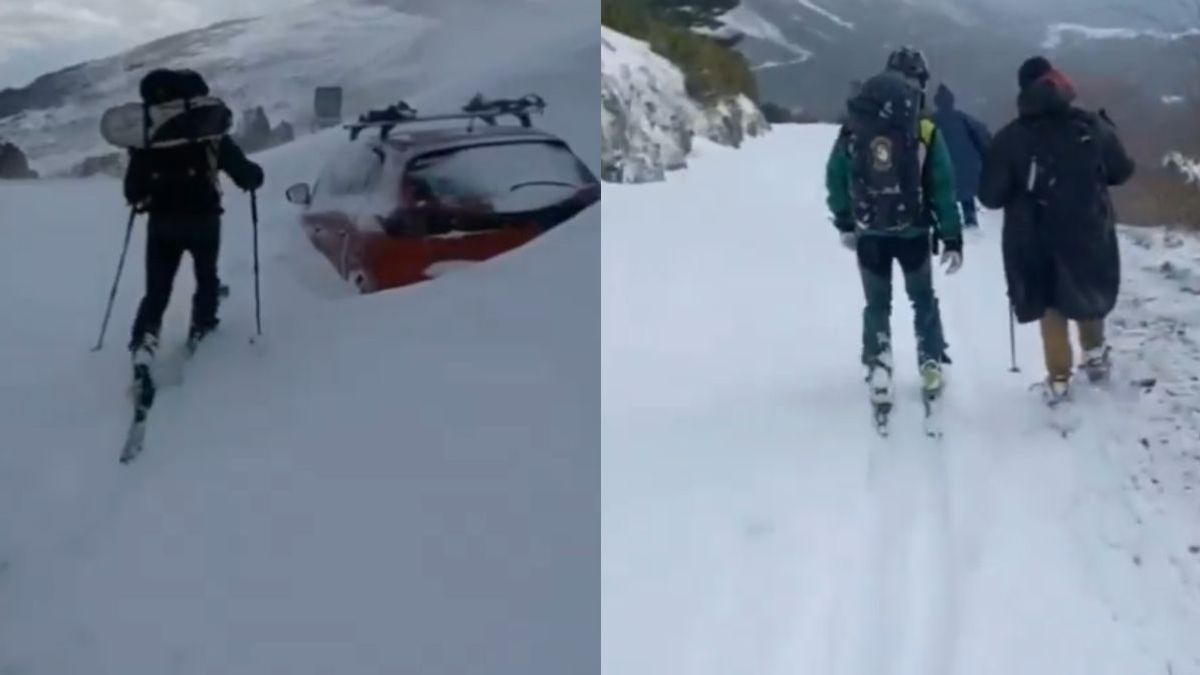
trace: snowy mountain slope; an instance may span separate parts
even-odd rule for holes
[[[122,348],[142,284],[143,225],[136,229],[105,352],[89,354],[117,260],[125,212],[116,184],[103,179],[0,186],[0,311],[8,318],[0,333],[0,672],[36,675],[66,673],[427,673],[438,675],[586,672],[594,663],[598,509],[597,398],[599,206],[523,249],[432,283],[368,297],[353,297],[321,257],[300,239],[296,210],[281,195],[291,182],[312,179],[322,154],[345,139],[330,131],[260,155],[269,179],[260,196],[264,341],[248,345],[254,326],[250,223],[246,197],[227,184],[222,275],[234,292],[222,311],[222,329],[186,369],[182,384],[163,390],[153,412],[146,454],[128,468],[115,462],[131,406],[123,396],[130,369]],[[458,105],[481,86],[488,94],[541,90],[550,105],[543,125],[559,132],[598,170],[595,57],[598,14],[592,4],[574,3],[575,26],[527,23],[528,45],[556,45],[540,54],[530,46],[516,63],[465,57],[450,65],[462,78],[412,95],[428,106]],[[164,331],[167,359],[182,339],[193,284],[185,262]]]
[[[136,99],[138,82],[151,67],[190,67],[204,74],[217,94],[228,100],[235,111],[262,105],[272,120],[289,119],[301,134],[311,128],[313,91],[316,86],[337,85],[345,87],[345,113],[348,120],[365,108],[391,103],[460,76],[480,66],[470,62],[462,71],[463,54],[475,59],[520,60],[544,50],[572,21],[571,7],[524,0],[506,0],[494,3],[450,2],[438,3],[396,0],[306,0],[294,8],[255,19],[228,22],[155,41],[125,53],[46,76],[22,92],[0,92],[0,134],[26,150],[35,166],[47,173],[62,171],[85,157],[113,151],[98,137],[98,119],[106,107]],[[512,36],[530,23],[549,27],[513,40]],[[462,45],[479,43],[479,51],[465,51]]]
[[[925,50],[935,83],[945,81],[957,92],[960,105],[974,109],[991,123],[1000,124],[1011,111],[1015,72],[1024,59],[1043,52],[1090,90],[1124,79],[1156,98],[1194,79],[1191,67],[1196,16],[1182,3],[1143,7],[1133,3],[1061,2],[925,0],[745,0],[725,17],[730,28],[740,28],[747,37],[737,45],[755,69],[761,100],[803,110],[829,121],[841,115],[848,83],[879,71],[891,50],[905,43]],[[1145,102],[1125,103],[1132,97],[1126,94],[1101,103],[1110,110],[1127,109],[1132,116]]]
[[[745,4],[741,4],[719,17],[722,24],[748,37],[764,41],[785,49],[801,61],[811,57],[812,52],[788,40],[777,26],[761,16],[752,8]]]
[[[1067,23],[1057,23],[1048,27],[1042,46],[1046,49],[1056,49],[1071,40],[1131,40],[1146,39],[1160,41],[1175,41],[1190,37],[1200,36],[1200,28],[1176,32],[1167,32],[1159,30],[1140,30],[1132,28],[1112,27],[1098,27]]]
[[[702,137],[724,145],[738,146],[746,138],[764,133],[769,127],[759,108],[745,95],[705,106],[688,96],[683,73],[668,60],[654,52],[646,42],[635,39],[601,25],[601,176],[608,182],[644,182],[661,180],[665,172],[686,166],[694,137]]]
[[[932,442],[921,433],[911,312],[897,274],[893,321],[900,400],[891,440],[879,439],[872,430],[859,356],[862,299],[853,255],[840,247],[824,208],[823,163],[836,129],[825,126],[786,126],[733,152],[705,145],[702,159],[654,187],[606,186],[602,316],[603,542],[602,654],[605,674],[720,673],[859,675],[1200,674],[1200,539],[1194,515],[1200,510],[1200,368],[1188,325],[1200,319],[1190,290],[1200,269],[1200,244],[1154,231],[1123,233],[1124,292],[1110,329],[1121,381],[1157,376],[1150,392],[1081,390],[1082,425],[1066,440],[1052,430],[1038,395],[1028,389],[1042,374],[1037,328],[1023,325],[1016,332],[1020,374],[1009,372],[1008,316],[1000,255],[998,214],[984,214],[983,235],[967,241],[965,268],[949,279],[939,270],[936,280],[951,352],[944,441]],[[1172,275],[1160,270],[1164,255],[1172,261]]]

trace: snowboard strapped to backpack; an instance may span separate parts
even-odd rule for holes
[[[886,72],[868,79],[857,93],[847,101],[847,148],[851,162],[850,191],[855,219],[859,228],[875,232],[897,231],[919,225],[923,207],[922,176],[925,153],[921,127],[922,92],[895,73]]]
[[[141,102],[132,102],[111,108],[104,113],[101,120],[101,134],[108,143],[124,149],[156,149],[176,147],[199,142],[218,140],[233,129],[234,113],[219,99],[211,96],[207,85],[201,76],[193,71],[157,69],[147,74],[140,83]]]
[[[211,96],[209,88],[201,76],[193,71],[158,69],[147,74],[140,83],[141,102],[133,102],[109,109],[101,119],[101,132],[107,142],[135,153],[148,152],[151,202],[158,204],[183,204],[219,200],[221,192],[219,173],[220,143],[233,127],[234,113],[219,99]]]

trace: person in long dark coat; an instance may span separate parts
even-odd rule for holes
[[[935,110],[932,117],[950,152],[955,169],[958,198],[965,228],[978,227],[976,200],[984,158],[991,142],[991,132],[983,122],[957,108],[953,92],[943,83],[938,88],[934,96]]]
[[[1121,278],[1115,214],[1109,190],[1130,180],[1136,169],[1106,114],[1081,110],[1073,105],[1076,93],[1070,81],[1044,58],[1035,56],[1019,68],[1018,118],[997,133],[984,164],[979,199],[987,208],[1004,209],[1003,253],[1008,292],[1016,319],[1023,324],[1040,320],[1048,375],[1047,392],[1052,403],[1067,397],[1073,364],[1068,321],[1078,323],[1085,371],[1094,382],[1108,377],[1111,359],[1104,332],[1104,320],[1115,306]]]

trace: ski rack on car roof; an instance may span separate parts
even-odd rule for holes
[[[539,96],[533,93],[517,99],[503,99],[489,100],[478,94],[463,107],[461,112],[420,116],[418,111],[403,101],[383,109],[371,111],[361,116],[357,122],[345,125],[345,129],[349,130],[351,141],[356,140],[363,131],[369,129],[379,129],[381,140],[386,140],[396,126],[428,122],[464,120],[469,122],[467,131],[472,133],[476,121],[482,121],[489,126],[496,126],[498,118],[508,116],[516,118],[524,129],[532,126],[531,114],[543,114],[547,103]]]

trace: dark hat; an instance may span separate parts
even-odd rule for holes
[[[1045,58],[1041,56],[1036,56],[1026,60],[1021,66],[1018,72],[1018,80],[1020,89],[1024,90],[1030,85],[1043,77],[1053,69],[1051,63]]]

